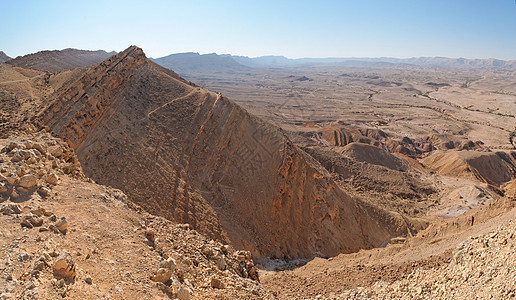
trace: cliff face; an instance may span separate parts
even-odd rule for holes
[[[176,74],[147,60],[140,48],[134,46],[85,71],[76,82],[63,87],[56,93],[55,100],[38,118],[39,122],[67,141],[76,151],[85,173],[98,182],[122,189],[132,200],[151,212],[181,222],[188,223],[209,236],[252,251],[255,257],[268,256],[291,258],[334,255],[379,245],[391,236],[407,233],[407,226],[401,217],[371,206],[350,197],[337,187],[318,164],[286,138],[279,128],[266,123],[251,115],[234,103],[220,95],[186,82]]]

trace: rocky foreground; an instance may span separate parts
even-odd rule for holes
[[[52,137],[47,133],[36,133],[0,140],[1,182],[0,249],[2,260],[0,271],[0,299],[55,299],[64,297],[78,299],[165,299],[176,297],[180,299],[201,298],[269,298],[270,294],[263,290],[259,283],[258,270],[254,265],[249,252],[239,251],[203,236],[186,224],[179,224],[145,213],[138,207],[130,203],[121,191],[97,184],[83,176],[81,168],[72,150],[62,141]]]
[[[339,299],[359,298],[380,299],[510,299],[516,298],[516,221],[512,220],[510,223],[506,224],[487,234],[471,238],[463,242],[455,249],[453,258],[449,264],[441,267],[428,270],[416,269],[404,279],[390,283],[383,281],[379,281],[371,286],[364,288],[358,288],[347,291],[335,297]]]

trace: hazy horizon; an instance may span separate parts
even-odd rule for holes
[[[267,56],[284,56],[290,58],[381,58],[447,57],[451,58],[516,60],[516,3],[512,0],[502,0],[494,2],[457,0],[452,2],[443,0],[419,2],[405,0],[356,2],[352,1],[328,1],[322,2],[300,1],[264,1],[260,2],[228,1],[217,2],[201,1],[194,5],[187,1],[170,1],[154,0],[145,2],[133,1],[117,1],[62,2],[53,0],[44,2],[32,1],[2,3],[4,16],[0,21],[0,50],[13,57],[45,50],[72,48],[89,50],[122,51],[130,45],[142,47],[149,57],[158,58],[174,53],[197,52],[202,54],[215,53],[254,57]]]

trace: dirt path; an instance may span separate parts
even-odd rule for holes
[[[47,74],[43,73],[45,74],[42,74],[32,77],[26,79],[16,80],[10,81],[0,82],[0,84],[8,84],[13,83],[24,82],[28,81],[41,77],[45,76]]]

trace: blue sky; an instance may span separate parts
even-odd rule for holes
[[[476,58],[516,59],[516,4],[514,0],[375,0],[333,1],[329,0],[265,1],[167,1],[161,0],[127,1],[62,1],[48,0],[42,1],[0,0],[0,49],[12,57],[47,49],[77,48],[95,50],[120,51],[134,44],[142,47],[149,57],[158,57],[178,52],[223,53],[252,56],[271,55],[282,55],[293,58],[306,57],[399,57],[438,56]]]

